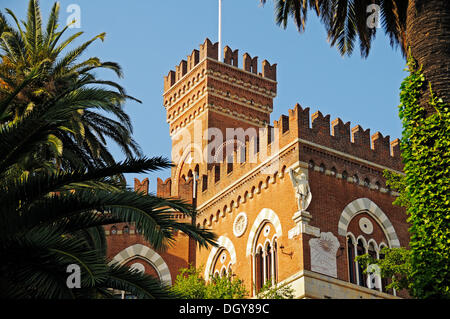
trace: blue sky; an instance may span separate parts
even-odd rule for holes
[[[341,57],[335,48],[329,46],[324,28],[312,12],[308,17],[307,32],[299,34],[291,21],[286,30],[277,26],[274,21],[273,2],[269,0],[264,7],[259,5],[259,0],[223,0],[222,35],[223,44],[239,50],[240,55],[247,51],[251,56],[259,56],[259,63],[266,58],[271,63],[277,63],[278,96],[274,101],[272,120],[277,120],[281,114],[285,114],[298,102],[304,107],[311,107],[310,115],[319,109],[324,114],[330,114],[332,120],[339,116],[344,122],[351,121],[351,128],[358,124],[365,129],[370,128],[372,134],[379,130],[384,136],[390,135],[392,140],[401,136],[401,123],[398,117],[399,89],[401,82],[406,75],[405,62],[399,50],[392,49],[383,31],[379,29],[369,57],[363,60],[357,51],[350,57]],[[163,76],[202,43],[206,37],[217,42],[217,22],[218,0],[166,0],[162,1],[148,0],[61,0],[60,25],[64,24],[70,15],[66,10],[70,4],[78,4],[81,10],[81,29],[74,29],[66,34],[81,31],[85,32],[78,44],[102,32],[108,33],[105,42],[98,42],[91,46],[84,57],[97,56],[103,60],[118,62],[124,69],[124,79],[118,80],[126,89],[128,93],[142,100],[143,104],[128,101],[126,108],[134,124],[134,136],[141,146],[146,156],[165,156],[170,158],[171,142],[162,99],[163,87]],[[1,0],[0,9],[9,8],[21,19],[25,19],[28,0]],[[171,170],[165,170],[143,176],[127,175],[128,183],[132,186],[134,177],[150,177],[150,191],[156,191],[156,177],[168,178]],[[45,20],[54,0],[41,0],[42,12]],[[102,78],[117,80],[113,73],[101,73]],[[116,147],[110,147],[119,160],[124,157]]]

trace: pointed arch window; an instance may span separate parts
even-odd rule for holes
[[[273,242],[267,241],[264,247],[260,245],[257,249],[254,258],[254,278],[256,293],[268,282],[272,285],[276,284],[278,280],[278,253],[277,240],[274,236]]]
[[[272,249],[270,243],[267,243],[265,249],[265,257],[264,255],[265,263],[265,282],[269,281],[270,282],[272,281],[273,277],[272,257]]]
[[[255,255],[255,277],[256,291],[260,290],[264,284],[264,269],[263,265],[264,261],[263,256],[263,250],[260,246]]]
[[[274,238],[273,249],[273,277],[276,284],[278,281],[278,249],[277,238]]]
[[[355,251],[355,246],[353,240],[350,236],[347,236],[347,245],[348,263],[349,281],[354,284],[356,284],[357,283],[356,274]]]
[[[358,285],[365,287],[366,285],[366,275],[364,274],[364,270],[362,266],[358,263],[356,263],[358,267],[357,266],[358,274]],[[366,251],[363,241],[360,239],[358,239],[357,244],[357,256],[365,255]]]

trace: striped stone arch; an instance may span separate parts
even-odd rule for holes
[[[342,212],[339,220],[338,227],[338,234],[342,236],[346,236],[347,232],[347,228],[352,218],[358,214],[366,212],[376,220],[382,227],[389,242],[389,245],[391,248],[396,247],[400,247],[400,243],[398,237],[392,224],[387,216],[374,202],[367,198],[360,198],[353,201],[346,206]]]
[[[182,154],[179,158],[177,165],[175,176],[175,180],[177,181],[179,180],[181,171],[185,163],[187,164],[191,164],[191,161],[195,158],[195,154],[193,159],[192,157],[192,153],[197,153],[197,156],[200,156],[200,161],[203,162],[203,153],[200,146],[199,145],[195,143],[191,143],[185,147]],[[174,157],[173,153],[172,156]]]
[[[116,263],[120,264],[124,264],[134,258],[138,257],[143,259],[150,263],[155,269],[161,281],[162,285],[169,286],[173,283],[172,282],[170,271],[167,265],[161,256],[156,252],[152,249],[144,245],[140,244],[135,244],[123,250],[119,253],[111,260],[110,265]]]
[[[263,208],[256,218],[250,230],[246,250],[246,257],[250,256],[252,252],[252,248],[254,247],[254,241],[256,240],[256,236],[262,225],[264,221],[271,222],[274,227],[278,238],[282,237],[282,230],[281,223],[276,213],[272,210],[268,208]]]
[[[230,255],[231,260],[231,264],[235,264],[237,259],[236,258],[236,251],[234,245],[230,239],[228,237],[224,236],[220,236],[217,242],[218,246],[217,247],[213,247],[208,257],[205,269],[204,276],[205,280],[209,280],[209,278],[212,273],[212,269],[213,263],[217,257],[217,255],[222,249],[226,249]]]

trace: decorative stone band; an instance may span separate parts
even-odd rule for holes
[[[248,91],[256,92],[261,95],[267,98],[275,98],[276,96],[276,92],[270,91],[255,85],[251,85],[250,83],[243,82],[233,77],[228,76],[219,72],[215,72],[212,70],[207,70],[206,72],[209,77],[215,80],[224,82],[228,84],[232,85],[241,89],[250,90]]]
[[[110,265],[116,263],[120,264],[124,264],[134,258],[141,258],[147,261],[154,267],[157,272],[162,285],[167,286],[171,286],[172,282],[170,271],[168,266],[160,255],[152,249],[148,247],[141,244],[135,244],[123,250],[114,257],[109,264]]]
[[[392,224],[385,213],[377,206],[374,202],[367,198],[360,198],[353,201],[346,206],[342,212],[339,220],[338,227],[338,234],[342,236],[346,236],[347,232],[347,228],[352,218],[358,214],[365,212],[374,218],[382,227],[389,242],[389,245],[391,248],[396,247],[400,247],[400,243],[398,237]]]
[[[218,246],[217,247],[213,247],[208,257],[205,269],[204,276],[204,280],[208,281],[210,277],[211,274],[212,276],[212,268],[213,264],[222,250],[222,249],[226,249],[230,255],[231,260],[231,264],[235,264],[236,262],[236,251],[234,246],[232,242],[228,237],[224,236],[220,236],[217,242]]]
[[[263,208],[256,218],[250,230],[246,250],[246,257],[250,256],[252,253],[252,248],[255,247],[254,242],[259,231],[264,221],[269,221],[273,225],[275,229],[276,235],[279,239],[282,235],[282,228],[281,223],[276,213],[272,210],[268,208]]]

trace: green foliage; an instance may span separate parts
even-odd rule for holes
[[[263,286],[259,292],[257,296],[260,299],[293,299],[294,297],[294,291],[291,286],[287,285],[282,286],[272,285],[272,284],[270,280],[268,280]]]
[[[212,277],[210,282],[207,286],[206,295],[206,299],[241,299],[247,296],[248,294],[243,282],[241,279],[231,276],[225,276],[221,277]]]
[[[393,204],[399,206],[408,208],[407,207],[409,206],[409,202],[405,191],[406,188],[405,175],[393,172],[388,170],[384,170],[383,175],[386,180],[386,185],[397,192],[400,195],[394,200]]]
[[[274,0],[275,19],[276,23],[286,29],[290,18],[292,19],[300,33],[305,32],[309,12],[313,10],[324,26],[327,34],[327,39],[331,46],[335,46],[342,56],[346,55],[350,56],[359,45],[360,52],[362,57],[367,58],[376,35],[377,27],[368,27],[368,22],[373,21],[374,13],[373,8],[371,13],[367,11],[372,4],[379,3],[380,25],[384,30],[390,41],[390,45],[394,47],[400,46],[403,54],[405,53],[406,27],[406,21],[408,1],[404,0],[386,0],[382,1],[362,0],[355,1],[323,0]],[[268,0],[259,0],[264,5]]]
[[[430,84],[430,98],[429,105],[436,111],[430,115],[419,105],[419,101],[425,80],[420,68],[416,66],[414,60],[410,59],[408,63],[410,74],[402,83],[400,98],[400,117],[404,127],[401,144],[405,175],[405,200],[408,204],[407,210],[411,236],[410,246],[411,250],[412,280],[411,291],[413,296],[420,298],[450,298],[450,292],[450,176],[450,117],[449,106],[433,94]]]
[[[123,101],[128,98],[121,87],[112,82],[97,80],[89,71],[98,68],[109,68],[121,74],[118,65],[93,58],[79,64],[75,63],[76,58],[97,38],[104,39],[102,34],[61,58],[58,53],[76,37],[75,35],[56,47],[64,30],[57,32],[58,3],[53,7],[46,33],[42,33],[41,18],[37,0],[30,0],[27,21],[23,23],[26,30],[22,30],[13,13],[7,11],[16,22],[17,30],[11,28],[0,12],[0,49],[2,60],[0,66],[0,298],[111,298],[110,289],[124,290],[140,298],[156,298],[173,297],[172,293],[156,279],[122,265],[110,264],[106,257],[106,240],[103,226],[123,222],[134,224],[141,229],[144,238],[153,248],[163,250],[174,242],[174,232],[181,231],[205,247],[214,243],[214,234],[188,223],[179,223],[171,217],[174,211],[192,215],[192,207],[181,200],[160,198],[152,194],[144,195],[127,188],[115,178],[127,173],[143,173],[173,166],[164,158],[134,158],[129,118],[122,108]],[[127,160],[117,163],[108,153],[105,137],[109,136],[117,142],[122,141],[129,151]],[[77,264],[81,271],[81,288],[70,289],[67,285],[67,266]],[[105,111],[119,117],[118,122],[97,114],[95,110]],[[97,85],[113,86],[113,90],[95,87]],[[90,128],[96,137],[88,139]],[[121,135],[112,138],[108,133]]]
[[[127,100],[137,100],[126,94],[125,89],[115,82],[97,78],[94,71],[107,69],[113,71],[119,77],[123,76],[121,67],[116,62],[102,61],[96,57],[80,60],[82,56],[91,45],[99,40],[104,42],[105,34],[100,34],[72,49],[68,49],[84,32],[79,32],[65,39],[63,37],[69,26],[59,28],[58,22],[60,5],[56,1],[51,10],[46,27],[44,27],[38,0],[30,0],[26,20],[21,23],[14,13],[6,8],[6,12],[12,23],[7,20],[5,15],[0,12],[0,99],[4,101],[0,107],[0,120],[14,123],[31,111],[44,107],[57,99],[59,103],[74,106],[70,117],[48,139],[48,143],[42,145],[28,157],[17,162],[23,174],[27,174],[38,165],[49,171],[58,169],[114,164],[115,160],[107,147],[107,140],[114,142],[128,158],[142,155],[139,146],[133,138],[130,118],[124,111],[124,105]],[[120,176],[122,183],[125,184],[124,176]],[[49,161],[58,165],[48,165]]]
[[[389,289],[395,289],[399,291],[403,289],[411,290],[411,284],[412,280],[411,276],[412,272],[411,259],[411,251],[403,247],[399,248],[391,248],[383,247],[379,254],[385,255],[383,259],[376,259],[368,254],[358,256],[354,259],[363,267],[365,273],[367,273],[367,266],[374,264],[378,265],[380,268],[380,276],[385,279],[389,279],[392,281],[384,288]]]
[[[180,273],[178,274],[174,284],[172,285],[171,290],[173,293],[181,298],[188,299],[206,299],[206,284],[205,280],[201,276],[201,269],[197,269],[191,265],[189,268],[184,268],[180,269]]]
[[[202,270],[201,268],[197,269],[191,265],[189,268],[182,268],[174,284],[171,289],[171,292],[182,298],[189,299],[241,299],[249,295],[242,280],[234,276],[212,277],[208,283],[204,279],[201,274]]]

